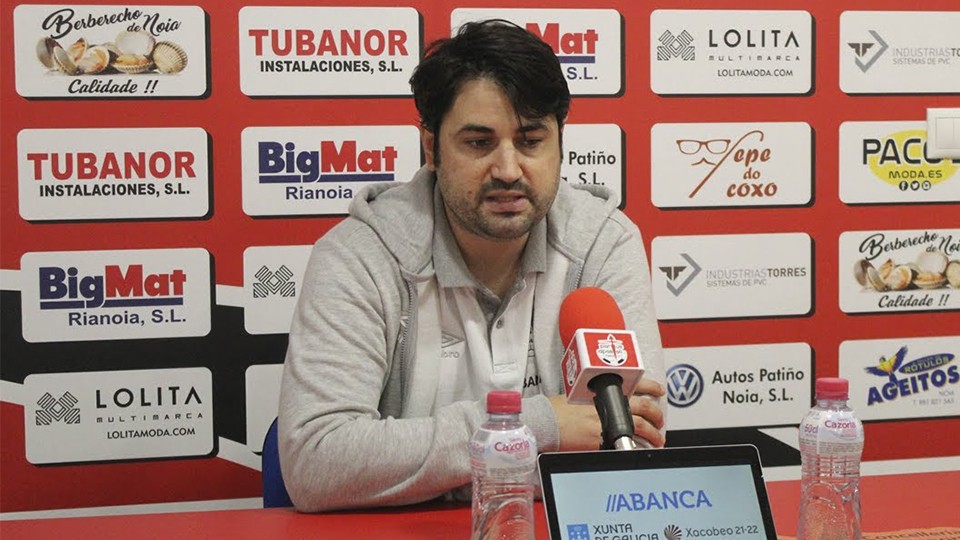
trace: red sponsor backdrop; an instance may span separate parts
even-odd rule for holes
[[[620,97],[574,98],[571,123],[616,123],[626,135],[626,213],[641,226],[648,249],[654,236],[806,231],[814,241],[815,273],[814,310],[806,317],[660,323],[665,347],[680,347],[804,341],[814,348],[817,376],[837,374],[837,350],[842,340],[956,335],[960,326],[960,312],[846,315],[838,308],[838,236],[845,230],[934,229],[960,226],[957,204],[847,206],[838,199],[838,128],[843,121],[923,120],[929,107],[960,107],[957,95],[848,96],[839,90],[839,16],[845,10],[902,10],[905,4],[898,0],[849,0],[814,3],[782,0],[671,2],[638,2],[611,0],[602,7],[618,9],[623,19],[625,89]],[[184,5],[200,5],[209,19],[209,94],[201,99],[114,100],[108,99],[25,99],[16,93],[12,58],[0,64],[0,241],[0,269],[19,270],[21,254],[31,251],[101,250],[204,247],[214,256],[216,284],[242,287],[243,249],[256,245],[311,244],[340,218],[250,218],[241,207],[240,133],[247,126],[416,124],[416,112],[410,98],[251,98],[241,93],[239,83],[238,12],[245,4],[236,0],[200,1]],[[203,127],[212,139],[212,211],[206,219],[151,221],[27,223],[18,214],[16,136],[23,128]],[[660,9],[802,9],[814,16],[815,58],[814,92],[805,96],[660,97],[651,92],[648,42],[650,11]],[[815,132],[815,201],[808,207],[664,211],[650,203],[650,127],[657,122],[808,122]],[[22,407],[2,405],[2,494],[0,512],[42,509],[251,497],[260,496],[256,471],[215,458],[45,467],[34,467],[24,460]],[[867,426],[865,460],[960,455],[960,420],[954,419],[872,423]],[[540,0],[521,5],[502,1],[411,0],[404,2],[332,2],[328,5],[412,7],[421,13],[425,43],[449,34],[450,11],[456,7],[594,8],[594,2]],[[5,2],[0,10],[0,44],[6,52],[14,49],[13,10],[18,3]],[[915,9],[935,11],[957,10],[956,0],[928,0]],[[22,362],[43,364],[42,352]],[[317,6],[313,3],[293,0],[283,5]],[[107,0],[96,4],[126,5]],[[232,412],[242,419],[242,406]],[[4,375],[5,382],[23,383]]]

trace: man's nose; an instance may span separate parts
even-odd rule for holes
[[[520,163],[521,156],[516,147],[512,144],[506,143],[501,145],[497,150],[491,173],[494,178],[511,183],[515,182],[522,177],[522,171]]]

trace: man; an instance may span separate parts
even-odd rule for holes
[[[604,288],[619,300],[628,328],[637,332],[647,373],[630,402],[638,437],[655,446],[663,446],[662,386],[663,358],[652,303],[646,258],[639,231],[616,207],[605,190],[581,191],[560,182],[561,136],[571,97],[557,59],[549,46],[523,29],[500,20],[465,25],[456,37],[433,45],[411,79],[427,164],[408,184],[375,186],[354,200],[348,217],[315,244],[291,331],[282,385],[279,421],[281,463],[288,491],[300,511],[407,504],[434,498],[470,484],[468,440],[484,418],[483,397],[492,388],[523,391],[523,420],[535,433],[540,451],[596,450],[600,443],[600,425],[593,406],[566,405],[559,366],[564,346],[558,337],[558,308],[569,291],[586,285]]]

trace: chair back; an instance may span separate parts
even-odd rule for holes
[[[262,466],[263,504],[264,508],[286,507],[294,506],[287,492],[281,471],[278,446],[278,430],[277,419],[274,419],[265,437],[262,452]]]

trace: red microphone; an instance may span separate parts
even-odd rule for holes
[[[614,298],[604,290],[597,288],[580,288],[570,293],[564,300],[560,308],[559,329],[562,342],[568,345],[560,366],[568,403],[583,404],[593,402],[597,408],[603,430],[603,442],[601,448],[631,449],[637,447],[633,440],[634,424],[628,400],[644,371],[635,333],[625,329],[623,316]]]

